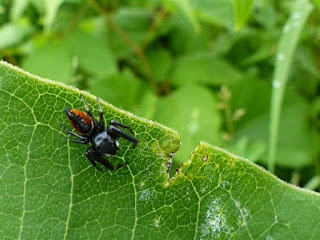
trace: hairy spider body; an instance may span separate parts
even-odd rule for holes
[[[98,97],[97,100],[99,108],[100,116],[99,122],[94,118],[90,110],[84,100],[80,94],[80,97],[86,109],[86,113],[80,110],[76,109],[72,109],[66,108],[64,109],[71,124],[81,135],[78,134],[70,130],[62,123],[60,123],[68,133],[78,138],[77,139],[71,138],[68,135],[67,138],[76,143],[87,144],[91,143],[92,146],[88,148],[85,154],[95,168],[101,170],[96,163],[97,162],[112,170],[118,169],[123,166],[127,164],[127,162],[114,166],[107,160],[102,157],[106,155],[110,157],[116,154],[116,153],[120,148],[118,138],[122,137],[131,142],[136,146],[138,142],[138,139],[131,135],[125,132],[120,128],[124,128],[129,130],[133,133],[131,127],[114,120],[110,120],[110,126],[105,128],[103,117],[103,111]]]
[[[65,108],[65,111],[70,122],[75,129],[79,132],[83,134],[89,134],[94,128],[94,122],[85,112],[75,109],[73,109]]]

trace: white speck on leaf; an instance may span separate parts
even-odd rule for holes
[[[207,236],[208,235],[212,238],[219,238],[221,233],[223,233],[227,235],[229,234],[227,224],[227,220],[222,210],[223,204],[221,203],[219,198],[213,200],[206,212],[206,217],[205,221],[200,227],[201,232],[203,236]]]
[[[272,236],[268,235],[267,234],[266,240],[273,240]]]
[[[159,227],[160,222],[162,217],[160,216],[157,217],[159,218],[154,219],[154,225],[155,227]]]
[[[220,181],[220,185],[224,188],[227,186],[230,186],[230,182],[225,180],[221,182]]]
[[[208,188],[204,187],[200,189],[200,191],[202,194],[206,192],[208,190],[206,189]]]
[[[237,223],[241,226],[243,226],[247,225],[247,220],[251,217],[251,213],[250,212],[246,207],[242,207],[240,202],[239,201],[235,201],[235,204],[238,209],[240,212],[239,216],[238,217],[240,221]]]
[[[150,191],[151,190],[147,189],[142,191],[140,196],[139,199],[140,201],[144,201],[147,202],[152,200],[153,198],[154,192],[150,192]]]

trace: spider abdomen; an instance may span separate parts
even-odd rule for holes
[[[72,109],[66,108],[64,109],[70,122],[75,129],[79,132],[85,134],[89,134],[92,130],[94,126],[92,121],[90,117],[84,112],[76,109]]]

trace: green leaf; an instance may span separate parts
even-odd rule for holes
[[[46,31],[50,31],[53,24],[56,19],[56,16],[60,8],[64,1],[65,0],[28,0],[28,1],[41,15],[43,19],[42,20],[44,27]],[[18,9],[14,11],[22,11],[22,9]],[[19,14],[19,12],[18,12],[14,14]],[[20,8],[23,6],[19,6]],[[17,5],[16,8],[18,7]]]
[[[40,76],[51,79],[56,79],[56,80],[67,84],[71,84],[72,70],[72,56],[68,53],[69,49],[65,44],[61,43],[50,43],[42,46],[38,48],[33,51],[27,56],[23,62],[22,67],[26,70]],[[48,56],[50,56],[50,60],[48,60]]]
[[[228,84],[238,81],[242,77],[241,73],[232,66],[226,61],[211,54],[199,52],[195,53],[184,56],[178,59],[177,64],[171,78],[173,83],[179,85],[183,85],[187,83],[202,83],[211,85],[215,85]]]
[[[135,114],[149,119],[153,119],[156,110],[157,96],[149,89],[145,89],[144,91],[145,93],[141,98],[139,103],[135,111]]]
[[[66,45],[68,48],[69,55],[78,59],[80,67],[84,69],[88,73],[92,75],[97,78],[105,77],[112,74],[115,74],[117,71],[115,60],[110,51],[107,45],[107,39],[103,36],[96,36],[88,34],[82,31],[73,31],[66,39]]]
[[[53,42],[46,39],[41,35],[35,40],[40,41],[47,41],[41,46],[40,47],[35,44],[35,48],[26,58],[23,63],[23,68],[40,76],[51,79],[55,79],[64,83],[69,84],[73,83],[72,81],[72,77],[76,71],[84,72],[84,74],[97,79],[105,78],[111,75],[117,74],[117,70],[114,59],[110,51],[106,45],[106,41],[105,38],[98,36],[95,37],[82,31],[74,31],[60,41]],[[48,60],[48,56],[50,56],[50,60]]]
[[[136,117],[129,113],[118,109],[102,101],[106,120],[115,119],[131,126],[139,140],[138,148],[130,148],[129,144],[121,139],[122,148],[110,161],[117,163],[128,161],[128,165],[116,171],[105,170],[101,172],[96,170],[83,155],[87,147],[65,140],[66,133],[58,123],[68,121],[62,109],[65,107],[84,108],[79,96],[79,91],[56,82],[40,79],[6,63],[0,61],[0,184],[0,239],[316,239],[320,234],[320,197],[317,193],[301,189],[285,183],[251,162],[203,142],[193,151],[189,161],[184,164],[174,178],[169,181],[166,172],[170,153],[177,151],[179,147],[180,137],[177,132],[162,125]],[[95,116],[98,112],[97,103],[94,97],[82,91],[82,93]]]
[[[250,13],[253,6],[254,0],[233,0],[234,7],[236,20],[236,24],[235,28],[237,29],[241,28],[246,21],[249,16]]]
[[[109,102],[120,107],[124,109],[131,110],[133,109],[139,94],[140,87],[140,83],[137,78],[133,75],[131,71],[127,69],[118,74],[111,75],[105,78],[93,80],[90,88],[94,94],[103,98],[109,99]]]
[[[208,44],[212,39],[210,30],[212,26],[206,25],[202,26],[201,34],[196,34],[191,26],[182,16],[178,15],[173,15],[168,21],[167,25],[167,29],[169,29],[171,38],[170,41],[170,49],[172,49],[172,52],[175,52],[183,54],[197,52],[208,52]]]
[[[194,12],[194,10],[191,5],[190,0],[166,0],[167,4],[171,5],[171,4],[173,5],[185,16],[186,20],[190,22],[193,27],[194,31],[197,33],[199,33],[201,29],[198,20],[195,15]]]
[[[280,122],[279,135],[279,149],[277,155],[277,165],[284,167],[288,167],[296,169],[308,166],[312,160],[313,145],[318,145],[317,141],[312,138],[312,129],[309,128],[308,116],[310,115],[310,110],[307,103],[297,94],[288,88],[285,98],[283,109],[283,114]],[[235,124],[236,132],[235,134],[238,139],[245,137],[249,138],[248,140],[253,143],[262,142],[267,146],[268,132],[268,127],[270,123],[270,113],[269,108],[271,95],[271,86],[267,82],[257,79],[246,79],[246,88],[241,81],[235,84],[231,85],[230,89],[232,93],[232,106],[233,111],[242,108],[246,109],[246,114]],[[267,151],[263,151],[265,152],[260,156],[265,164],[267,161]],[[239,150],[236,153],[246,157],[250,157]]]
[[[0,27],[0,49],[11,47],[22,42],[32,31],[32,27],[20,24],[8,23],[1,26]]]
[[[233,10],[232,5],[232,1],[230,0],[214,0],[216,1],[209,0],[205,0],[199,1],[195,0],[191,0],[192,5],[194,9],[196,16],[203,21],[207,22],[211,24],[225,27],[230,28],[234,25],[234,15],[232,11]]]
[[[15,21],[20,18],[20,17],[26,8],[28,4],[28,0],[13,0],[12,9],[11,7],[10,13],[10,17],[12,21]]]
[[[59,9],[64,0],[41,0],[44,1],[45,18],[44,19],[44,26],[47,31],[50,30]]]
[[[319,9],[320,7],[320,1],[318,0],[313,0],[313,1],[318,7]]]
[[[154,119],[168,126],[178,130],[182,137],[182,143],[180,151],[175,154],[174,158],[180,164],[186,161],[194,147],[200,141],[206,141],[219,145],[221,141],[220,136],[221,118],[217,108],[217,103],[208,89],[191,84],[182,87],[169,96],[158,100]],[[207,134],[209,130],[211,134]]]
[[[163,48],[158,47],[150,50],[146,52],[146,56],[148,60],[154,76],[157,82],[162,82],[166,80],[167,80],[169,71],[171,68],[172,63],[172,59],[169,52]]]
[[[122,36],[113,28],[109,25],[110,40],[110,44],[114,53],[118,57],[123,57],[129,54],[133,53],[132,44],[139,46],[141,45],[146,36],[149,31],[150,25],[149,13],[146,9],[133,7],[123,7],[116,11],[112,18],[117,27],[115,27],[121,29]]]

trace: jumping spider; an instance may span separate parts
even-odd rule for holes
[[[131,142],[136,146],[138,142],[137,138],[124,132],[121,128],[127,129],[133,133],[131,127],[114,120],[110,121],[110,127],[105,127],[103,116],[103,111],[100,102],[99,98],[97,98],[98,105],[99,107],[100,117],[99,121],[93,117],[91,112],[81,94],[80,97],[85,107],[87,113],[77,109],[72,109],[66,108],[64,109],[71,124],[81,135],[69,130],[63,123],[60,123],[68,133],[78,138],[78,139],[71,138],[68,136],[65,137],[76,143],[87,144],[91,143],[92,146],[88,148],[85,154],[92,164],[96,168],[101,171],[102,169],[97,166],[96,162],[100,163],[111,170],[119,169],[127,164],[127,162],[120,164],[116,166],[112,165],[109,161],[103,158],[104,154],[110,157],[116,154],[116,152],[120,149],[120,145],[118,139],[122,137]]]

